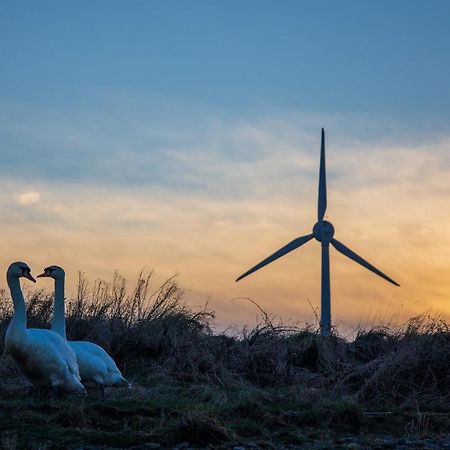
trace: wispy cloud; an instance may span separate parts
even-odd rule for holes
[[[22,193],[17,196],[17,204],[25,206],[37,203],[39,203],[40,199],[40,193],[35,191],[28,191]]]
[[[26,141],[39,132],[49,148],[61,147],[61,154],[55,158],[44,152],[53,165],[42,169],[41,157],[30,156],[39,169],[34,172],[33,189],[25,193],[22,187],[26,173],[3,174],[0,198],[4,219],[0,225],[0,234],[7,237],[0,259],[3,268],[13,259],[26,259],[38,270],[49,264],[64,264],[69,274],[69,288],[73,289],[76,269],[84,270],[92,276],[109,276],[116,267],[132,279],[143,266],[154,267],[161,278],[178,271],[192,301],[201,302],[210,294],[221,323],[253,321],[255,314],[249,305],[228,301],[239,296],[251,297],[264,307],[287,319],[312,320],[313,315],[306,298],[318,306],[320,295],[320,251],[315,241],[236,285],[235,277],[296,236],[307,233],[315,220],[320,122],[324,117],[305,119],[305,127],[298,126],[298,116],[271,119],[249,120],[205,120],[200,124],[175,128],[169,136],[169,124],[155,128],[141,117],[123,131],[101,125],[99,131],[81,126],[69,133],[70,126],[61,124],[54,133],[42,126],[18,134]],[[336,129],[344,120],[328,118],[332,131],[327,134],[329,186],[329,217],[335,225],[338,238],[398,281],[403,287],[397,289],[334,252],[332,256],[333,317],[347,326],[373,317],[406,316],[428,310],[441,311],[449,316],[450,275],[446,255],[450,254],[450,220],[447,213],[450,194],[450,141],[443,137],[411,145],[392,140],[348,139],[350,128]],[[34,208],[17,208],[18,199],[26,194],[23,201]],[[66,175],[74,166],[80,171]],[[236,307],[242,312],[236,320]]]

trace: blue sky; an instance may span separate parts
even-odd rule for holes
[[[97,1],[2,1],[0,20],[2,67],[0,76],[2,101],[68,108],[98,107],[111,95],[130,95],[155,103],[193,104],[231,113],[283,109],[329,112],[366,112],[400,115],[404,118],[419,114],[448,115],[450,111],[450,92],[444,88],[450,68],[448,18],[450,7],[447,1],[229,1]]]
[[[179,271],[193,298],[217,297],[217,308],[229,321],[233,316],[225,299],[245,294],[278,311],[284,317],[304,317],[310,309],[304,300],[292,307],[293,295],[317,299],[318,277],[315,271],[297,281],[298,268],[306,267],[304,258],[292,261],[239,288],[231,282],[246,268],[313,225],[320,127],[326,127],[330,185],[332,189],[330,215],[345,224],[345,214],[358,215],[351,223],[355,242],[364,241],[371,262],[386,261],[388,274],[430,272],[429,281],[410,288],[401,300],[416,312],[417,296],[433,290],[426,307],[442,305],[450,290],[445,262],[431,238],[438,230],[429,217],[446,229],[449,193],[450,103],[449,75],[450,67],[449,1],[7,1],[0,2],[0,203],[4,216],[0,231],[8,237],[8,247],[0,257],[1,266],[13,259],[35,260],[36,264],[65,264],[69,271],[86,270],[92,277],[106,276],[117,267],[131,276],[145,265],[159,269],[162,277]],[[337,293],[347,299],[337,311],[343,317],[361,293],[391,304],[392,291],[363,276],[359,290],[351,286],[343,268],[336,284]],[[433,258],[425,270],[418,248],[428,248]],[[395,240],[406,238],[404,258]],[[441,248],[450,248],[450,234],[441,239]],[[380,241],[398,250],[394,259]],[[45,254],[61,261],[45,261]],[[179,249],[171,244],[183,241]]]
[[[99,178],[101,170],[96,161],[96,154],[102,165],[119,151],[116,145],[102,150],[97,141],[91,146],[53,140],[51,134],[97,134],[95,141],[115,134],[117,142],[126,141],[136,155],[149,154],[160,160],[160,168],[150,167],[152,178],[173,187],[180,176],[169,177],[171,160],[162,156],[175,139],[190,140],[192,131],[197,137],[216,120],[232,124],[290,116],[292,123],[298,111],[307,115],[299,126],[315,129],[325,124],[332,128],[337,117],[339,127],[351,130],[353,136],[371,141],[389,138],[412,144],[449,135],[450,90],[446,88],[450,71],[450,34],[447,23],[450,6],[447,1],[321,1],[247,1],[243,2],[201,1],[2,1],[0,20],[0,53],[3,61],[0,76],[0,139],[5,146],[14,150],[0,159],[0,170],[18,174],[26,168],[28,178],[33,174],[71,179]],[[107,172],[106,179],[131,184],[145,182],[145,175]],[[46,164],[35,164],[35,158],[49,154]],[[35,137],[39,129],[48,136],[40,140]],[[221,152],[230,158],[229,147]],[[244,154],[239,150],[230,157]]]

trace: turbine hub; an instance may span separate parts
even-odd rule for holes
[[[316,223],[313,228],[313,234],[316,240],[323,243],[328,244],[330,243],[334,235],[334,228],[332,224],[329,222],[324,220]]]

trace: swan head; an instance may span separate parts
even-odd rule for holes
[[[7,271],[7,277],[19,278],[23,277],[28,279],[33,282],[36,282],[35,278],[31,275],[31,270],[29,266],[25,263],[23,262],[13,262],[9,267]]]
[[[37,276],[38,278],[41,277],[49,277],[55,279],[64,279],[65,275],[65,272],[61,267],[54,265],[45,268],[43,273]]]

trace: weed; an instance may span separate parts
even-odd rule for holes
[[[226,447],[238,442],[265,442],[264,446],[301,445],[325,434],[324,446],[333,440],[334,433],[362,433],[384,429],[394,434],[413,436],[448,431],[450,423],[450,330],[443,319],[424,316],[414,318],[395,330],[380,328],[359,332],[353,341],[342,339],[334,330],[331,338],[325,339],[312,327],[275,325],[269,314],[260,309],[263,321],[252,330],[245,329],[234,336],[214,333],[214,313],[205,308],[197,312],[188,307],[175,277],[155,289],[152,285],[152,273],[141,273],[134,289],[129,290],[126,281],[116,272],[110,284],[100,279],[91,284],[84,274],[79,275],[77,297],[67,300],[67,333],[70,340],[90,340],[102,346],[113,356],[126,377],[132,381],[133,389],[108,389],[103,403],[93,394],[84,400],[64,396],[52,407],[44,395],[28,398],[24,381],[11,359],[2,355],[0,359],[0,428],[2,448],[64,448],[68,446],[103,446],[126,448],[160,444],[171,447],[186,441],[192,446],[222,445]],[[26,292],[29,327],[50,327],[53,296],[42,290]],[[7,294],[0,290],[0,332],[3,337],[12,314],[11,302]]]

